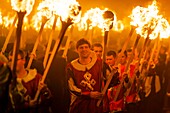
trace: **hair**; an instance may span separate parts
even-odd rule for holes
[[[94,47],[99,47],[103,48],[102,44],[98,42],[97,42],[92,45],[92,49],[93,51]]]
[[[130,48],[126,50],[128,51],[126,52],[132,52],[132,49]]]
[[[112,55],[115,59],[116,57],[116,52],[111,50],[107,52],[107,56],[111,56]]]
[[[166,45],[162,45],[161,48],[165,50],[165,53],[168,49],[168,47]]]
[[[21,58],[21,59],[25,59],[26,58],[26,54],[23,50],[19,50],[18,53],[19,56],[20,54]],[[13,51],[10,51],[9,54],[9,56],[12,56],[13,55]]]
[[[69,49],[74,50],[76,49],[76,45],[75,41],[70,41],[69,46],[70,46]]]
[[[127,58],[127,51],[125,49],[124,54]],[[121,48],[118,52],[119,54],[121,52]]]
[[[79,46],[84,44],[88,44],[89,48],[91,48],[91,44],[90,43],[87,39],[83,38],[79,40],[78,40],[76,44],[76,48],[77,50]]]

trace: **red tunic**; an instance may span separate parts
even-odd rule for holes
[[[116,86],[115,86],[112,88],[108,90],[108,96],[110,103],[109,102],[110,106],[110,111],[122,111],[124,108],[125,107],[124,102],[124,85],[122,85],[122,89],[121,87],[120,92],[116,101],[114,101],[114,98],[116,94],[117,90],[119,86],[119,84]],[[125,70],[125,66],[124,65],[120,65],[118,66],[119,70],[119,80],[121,81],[123,77],[122,75]]]
[[[97,59],[98,58],[94,55],[92,58],[92,62],[86,65],[81,65],[78,61],[78,59],[77,59],[73,61],[68,65],[67,69],[70,69],[72,73],[68,73],[68,78],[69,88],[72,94],[70,110],[70,113],[102,113],[102,105],[101,107],[97,107],[96,105],[98,100],[96,99],[91,99],[89,95],[91,91],[101,91],[101,76],[102,64],[101,60]]]
[[[39,75],[35,69],[33,70],[29,70],[27,75],[23,78],[22,79],[18,78],[17,79],[17,85],[16,87],[18,91],[23,98],[24,99],[23,102],[25,103],[16,103],[16,109],[23,112],[28,113],[26,112],[33,113],[35,112],[35,109],[30,109],[29,105],[29,101],[34,99],[36,93],[38,89],[38,85],[40,80],[42,77],[40,74]],[[44,101],[46,98],[42,95],[41,94],[40,99],[42,101],[37,100],[40,102],[44,102]]]
[[[132,103],[136,102],[136,98],[137,94],[136,89],[136,83],[135,78],[133,82],[131,85],[130,89],[128,90],[130,90],[129,95],[126,95],[126,103]],[[130,65],[130,75],[129,73],[130,77],[129,75],[130,81],[135,75],[134,76],[135,69],[135,65]]]

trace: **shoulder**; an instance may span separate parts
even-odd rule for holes
[[[42,78],[41,74],[37,73],[37,70],[35,69],[31,69],[27,70],[28,72],[27,76],[23,78],[24,82],[28,82],[34,79],[38,79]]]

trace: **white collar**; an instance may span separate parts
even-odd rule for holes
[[[37,70],[35,69],[29,69],[28,72],[27,76],[26,76],[22,79],[24,82],[28,82],[34,79],[37,74]]]
[[[86,65],[80,64],[78,60],[80,59],[76,59],[71,62],[72,66],[77,70],[82,71],[86,71],[86,68],[88,70],[92,68],[92,65],[93,67],[97,60],[97,57],[95,53],[93,52],[91,52],[90,56],[92,60],[91,62]]]

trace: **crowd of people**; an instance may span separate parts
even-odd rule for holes
[[[1,53],[0,58],[0,113],[169,113],[170,109],[170,86],[169,82],[170,78],[169,74],[170,72],[170,60],[167,47],[163,45],[161,46],[158,57],[154,57],[150,61],[150,51],[146,51],[146,57],[139,58],[139,54],[132,49],[122,50],[117,51],[111,50],[104,52],[104,49],[101,43],[96,42],[91,45],[87,39],[81,38],[76,43],[72,42],[72,45],[68,51],[66,57],[62,56],[63,51],[57,52],[54,57],[53,61],[47,75],[45,83],[41,81],[45,67],[43,65],[43,57],[39,61],[35,58],[30,69],[26,68],[29,58],[28,53],[24,50],[19,50],[17,59],[16,72],[13,72],[10,67],[13,60],[13,51],[9,52],[6,56]],[[102,92],[109,80],[110,80],[109,84],[105,93]],[[35,98],[38,91],[40,92],[37,99]],[[101,103],[97,104],[101,99]]]

